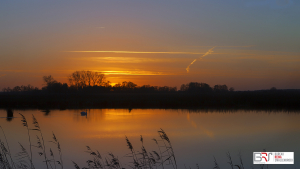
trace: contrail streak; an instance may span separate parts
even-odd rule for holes
[[[254,47],[254,45],[249,45],[245,46],[194,46],[197,47],[219,47],[232,48],[245,48]]]
[[[86,53],[120,53],[127,54],[125,53],[130,54],[201,54],[203,53],[187,52],[148,52],[132,51],[64,51],[67,52],[71,52]]]
[[[199,58],[198,59],[201,59],[206,56],[213,53],[213,49],[216,47],[212,47],[214,48],[209,49],[206,53]],[[189,71],[189,68],[193,63],[197,61],[197,59],[196,59],[194,60],[190,63],[186,69],[188,74]]]

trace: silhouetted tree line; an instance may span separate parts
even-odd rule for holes
[[[62,83],[55,80],[51,75],[47,76],[43,76],[43,81],[45,86],[41,90],[41,92],[54,93],[72,93],[76,92],[85,93],[111,92],[177,92],[177,87],[162,86],[164,87],[147,85],[139,86],[134,83],[129,81],[125,81],[121,83],[116,84],[113,86],[111,86],[110,81],[106,81],[105,75],[98,72],[88,71],[76,71],[69,75],[68,78],[69,83]],[[12,89],[8,88],[3,88],[2,91],[5,92],[11,92],[38,91],[39,89],[30,85],[26,86],[17,86]]]
[[[25,92],[36,91],[40,90],[38,88],[30,85],[25,86],[23,85],[21,86],[15,86],[14,88],[6,87],[8,88],[3,88],[2,91],[5,92]]]
[[[205,83],[191,82],[187,84],[182,84],[179,91],[176,87],[162,86],[155,86],[147,85],[139,86],[133,82],[127,81],[120,83],[111,86],[110,81],[106,81],[105,75],[99,72],[87,71],[76,71],[68,76],[69,83],[62,83],[55,80],[51,75],[47,76],[43,76],[43,81],[45,85],[40,91],[50,93],[72,93],[76,92],[85,93],[113,92],[139,92],[143,93],[152,92],[171,92],[202,93],[210,93],[215,92],[219,93],[228,92],[233,92],[234,88],[232,87],[228,89],[227,85],[216,85],[213,87]],[[17,86],[12,89],[8,87],[1,90],[4,92],[22,92],[39,91],[39,89],[30,85],[25,86]],[[273,91],[277,91],[275,87],[274,87],[269,90]]]
[[[250,91],[234,91],[234,88],[229,88],[225,85],[216,85],[212,87],[205,83],[191,82],[187,84],[182,84],[179,90],[175,87],[163,86],[163,87],[147,85],[139,86],[133,82],[127,81],[111,86],[109,81],[106,81],[105,76],[100,73],[89,71],[77,71],[68,76],[69,84],[65,83],[57,82],[51,75],[43,77],[44,87],[40,90],[30,85],[18,87],[18,85],[12,89],[8,88],[4,88],[2,93],[0,93],[0,107],[7,108],[13,108],[17,107],[24,108],[42,108],[46,109],[55,108],[65,109],[66,108],[84,108],[88,107],[93,108],[198,108],[229,108],[266,109],[300,109],[300,90],[277,90],[274,86],[270,90]]]
[[[43,91],[53,93],[71,93],[75,92],[86,93],[112,92],[176,92],[178,88],[174,87],[162,86],[164,87],[146,85],[140,86],[134,83],[129,81],[125,81],[121,83],[116,84],[113,86],[111,86],[110,81],[106,81],[105,75],[98,72],[88,71],[74,71],[68,78],[69,84],[57,82],[51,75],[42,77],[46,86],[42,88]]]

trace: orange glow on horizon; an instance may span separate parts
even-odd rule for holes
[[[99,71],[102,73],[106,75],[168,75],[170,74],[165,74],[161,72],[144,71]]]

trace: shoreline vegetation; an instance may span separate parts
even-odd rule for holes
[[[181,92],[159,93],[131,93],[129,92],[119,93],[47,93],[41,91],[26,93],[28,92],[20,93],[0,93],[0,108],[9,109],[71,109],[94,108],[118,108],[131,109],[142,108],[140,109],[148,108],[171,109],[245,109],[268,110],[300,110],[300,91],[296,90],[284,90],[280,91],[257,91],[210,93],[195,93]]]
[[[5,132],[0,125],[0,169],[36,169],[35,163],[38,160],[34,158],[33,154],[37,154],[41,157],[43,157],[43,168],[52,169],[67,168],[64,166],[63,155],[63,150],[57,137],[52,132],[52,141],[44,140],[42,130],[37,119],[32,114],[32,124],[29,123],[24,115],[20,114],[23,127],[26,127],[27,131],[27,138],[23,138],[27,143],[19,143],[20,151],[15,155],[10,152],[10,145],[6,137]],[[123,169],[127,168],[142,169],[165,169],[170,168],[174,169],[181,168],[187,168],[187,166],[178,166],[174,151],[170,139],[164,130],[162,129],[157,131],[159,137],[158,139],[154,138],[152,140],[157,146],[157,150],[148,151],[145,147],[143,138],[141,134],[140,140],[141,144],[140,149],[135,149],[126,135],[125,139],[129,152],[124,157],[131,159],[129,163],[123,164],[119,161],[118,157],[112,153],[108,153],[102,156],[98,150],[94,150],[90,147],[86,145],[87,151],[85,151],[90,158],[86,162],[87,167],[80,167],[75,161],[70,161],[65,163],[72,163],[74,169],[88,169],[92,168],[103,169]],[[232,169],[236,167],[240,169],[244,169],[244,166],[241,153],[239,153],[238,163],[234,164],[231,156],[229,152],[226,152],[228,163]],[[214,169],[221,169],[214,155],[211,162]],[[201,164],[196,164],[193,168],[201,168]],[[264,165],[260,165],[260,169],[264,169]],[[37,137],[32,137],[33,134]],[[188,168],[191,168],[189,165]]]
[[[74,71],[68,78],[70,83],[61,83],[56,81],[51,75],[42,77],[45,85],[42,89],[37,88],[30,85],[24,86],[16,86],[13,88],[3,88],[0,94],[0,108],[13,109],[64,109],[97,108],[123,108],[127,109],[140,108],[180,109],[249,109],[270,110],[274,109],[279,110],[300,110],[300,89],[292,89],[280,90],[273,87],[268,90],[246,91],[234,91],[233,87],[229,88],[225,85],[216,85],[212,87],[205,83],[191,82],[187,84],[182,84],[179,90],[175,87],[166,86],[162,87],[146,85],[138,86],[134,83],[125,81],[121,83],[111,86],[109,81],[106,81],[105,76],[99,72],[85,71]]]

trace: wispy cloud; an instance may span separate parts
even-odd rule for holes
[[[95,61],[99,61],[103,63],[103,62],[108,63],[139,63],[148,62],[146,63],[153,62],[151,63],[160,62],[177,62],[182,60],[185,58],[175,58],[169,59],[171,58],[153,58],[129,57],[93,57],[91,58],[78,58],[81,59],[91,59]]]
[[[6,74],[2,75],[0,75],[0,77],[6,76]]]
[[[249,7],[268,7],[272,9],[278,9],[290,7],[293,5],[293,0],[263,0],[257,1],[251,0],[250,2],[246,2],[246,6]]]
[[[197,47],[212,47],[225,48],[248,48],[256,46],[254,45],[248,45],[244,46],[194,46]]]
[[[12,69],[8,69],[0,70],[0,72],[11,72],[15,73],[26,72],[28,73],[29,72],[33,73],[38,72],[71,72],[76,70],[70,70],[72,69],[66,70],[68,69],[62,70],[57,69],[53,68],[55,69],[34,69],[28,70]]]
[[[12,69],[3,69],[5,70],[0,70],[0,72],[23,72],[27,70]]]
[[[138,70],[134,71],[102,71],[100,72],[106,75],[170,75],[162,72],[143,71],[141,70]]]
[[[199,52],[161,52],[143,51],[61,51],[63,52],[80,53],[108,53],[125,54],[177,54],[194,55],[202,55],[207,53]],[[253,47],[251,46],[194,46],[197,47],[218,47],[223,48],[221,47],[227,48],[244,47]],[[220,55],[225,54],[237,54],[235,53],[213,53],[216,54]]]
[[[156,52],[140,51],[66,51],[64,52],[69,52],[84,53],[117,53],[132,54],[202,54],[204,53],[190,52]]]

